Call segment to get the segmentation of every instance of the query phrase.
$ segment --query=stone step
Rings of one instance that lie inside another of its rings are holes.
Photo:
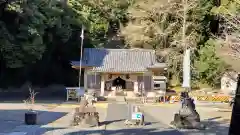
[[[119,102],[126,102],[126,98],[123,96],[116,96],[116,101]]]

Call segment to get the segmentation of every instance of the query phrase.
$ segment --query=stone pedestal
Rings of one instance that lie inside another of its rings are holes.
[[[195,104],[193,103],[193,99],[188,97],[182,97],[182,106],[179,111],[179,112],[174,115],[174,120],[170,124],[177,128],[188,129],[205,129],[205,126],[200,123],[200,117],[198,113],[195,109]]]

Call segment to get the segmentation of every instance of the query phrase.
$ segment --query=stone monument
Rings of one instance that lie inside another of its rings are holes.
[[[129,103],[129,107],[130,111],[129,109],[129,114],[128,114],[129,116],[127,120],[125,121],[125,125],[132,125],[136,126],[136,125],[138,126],[145,125],[144,120],[144,115],[142,111],[141,111],[139,106],[131,106]]]
[[[191,98],[189,96],[187,92],[182,92],[181,95],[181,107],[179,111],[179,112],[174,115],[174,119],[171,123],[171,125],[177,128],[184,129],[205,129],[205,127],[204,125],[200,123],[200,117],[198,113],[195,108],[194,100]]]

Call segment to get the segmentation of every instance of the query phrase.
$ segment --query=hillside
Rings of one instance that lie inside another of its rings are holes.
[[[79,60],[81,39],[80,37],[82,26],[85,26],[83,43],[85,47],[126,48],[148,48],[156,50],[159,60],[168,63],[169,79],[181,80],[182,72],[182,55],[186,47],[192,49],[192,77],[193,87],[202,84],[207,84],[213,87],[219,86],[222,74],[228,69],[240,69],[236,61],[232,60],[233,56],[222,57],[222,54],[238,54],[236,51],[239,42],[239,13],[240,5],[235,1],[225,1],[219,4],[214,0],[184,0],[180,1],[174,0],[170,1],[148,0],[74,0],[62,1],[16,0],[0,3],[0,51],[1,49],[0,58],[0,87],[20,86],[28,80],[35,85],[44,86],[52,84],[63,84],[69,86],[73,86],[77,85],[77,71],[73,70],[70,65],[70,60]],[[228,47],[227,51],[221,48],[218,52],[219,46],[223,46]],[[219,23],[217,16],[218,14],[223,22]],[[220,25],[219,30],[216,26]],[[230,30],[228,26],[232,26]]]

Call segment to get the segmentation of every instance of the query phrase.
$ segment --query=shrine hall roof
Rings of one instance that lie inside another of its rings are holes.
[[[148,68],[152,68],[157,66],[157,68],[165,68],[167,64],[163,63],[158,63],[156,60],[155,52],[154,50],[146,49],[116,49],[96,48],[85,48],[83,53],[82,66],[88,66],[93,67],[92,71],[99,72],[143,72],[148,71]],[[80,61],[72,61],[72,66],[76,66],[76,67],[80,65]]]

